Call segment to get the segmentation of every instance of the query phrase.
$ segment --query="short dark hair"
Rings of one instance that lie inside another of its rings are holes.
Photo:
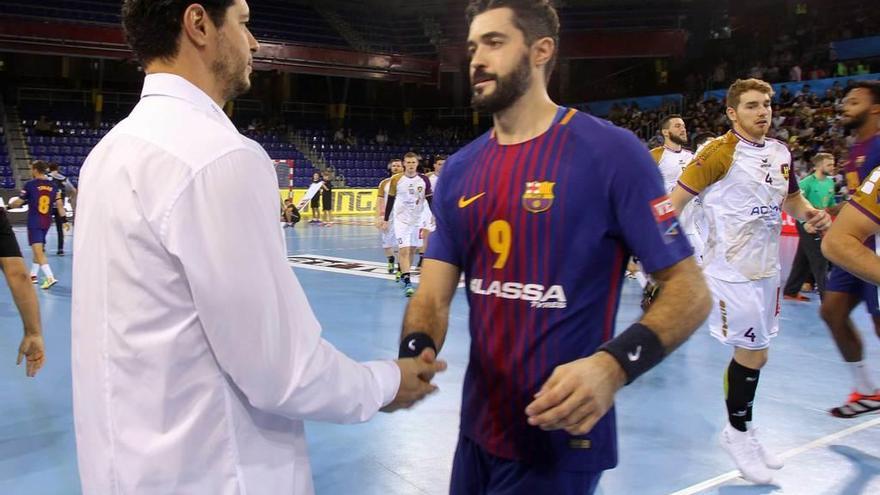
[[[448,159],[448,156],[445,154],[439,154],[434,157],[434,163],[436,163],[438,161],[444,161]]]
[[[42,174],[46,174],[49,170],[49,166],[48,162],[40,160],[32,161],[31,167],[38,172]]]
[[[869,91],[872,96],[872,100],[873,104],[880,104],[880,81],[872,80],[860,80],[852,83],[852,84],[847,90],[847,94],[855,89],[865,89]]]
[[[128,43],[141,63],[145,65],[156,59],[168,59],[174,57],[179,49],[179,38],[182,31],[182,22],[183,14],[190,5],[199,4],[204,8],[211,20],[218,28],[223,26],[228,8],[234,4],[234,0],[123,0],[121,13],[123,29]]]
[[[663,118],[660,123],[660,128],[664,130],[668,128],[672,119],[680,119],[684,120],[682,116],[678,114],[670,114]]]
[[[559,54],[560,42],[559,36],[560,24],[558,16],[552,0],[470,0],[466,10],[466,19],[469,27],[476,16],[490,10],[502,8],[510,8],[513,12],[513,24],[523,33],[526,44],[530,46],[539,39],[547,37],[552,38],[555,44],[555,50],[553,55],[546,67],[546,77],[548,81],[554,69]]]

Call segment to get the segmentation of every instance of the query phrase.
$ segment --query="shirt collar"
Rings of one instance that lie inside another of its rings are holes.
[[[223,110],[202,90],[183,77],[168,73],[156,73],[146,75],[142,89],[141,98],[152,96],[165,96],[183,100],[203,110],[219,122],[233,130],[238,131]]]
[[[735,130],[732,130],[732,132],[739,140],[748,144],[755,147],[761,148],[765,146],[766,142],[766,137],[764,143],[758,143],[753,141],[746,138]]]

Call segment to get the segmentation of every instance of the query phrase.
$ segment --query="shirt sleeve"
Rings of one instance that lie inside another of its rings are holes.
[[[630,252],[639,258],[646,271],[651,273],[667,268],[692,255],[693,251],[683,231],[670,201],[666,195],[659,171],[649,152],[643,148],[636,138],[630,134],[614,148],[618,165],[612,168],[610,183],[611,208],[617,229]]]
[[[877,183],[880,181],[880,167],[873,170],[852,197],[849,201],[850,204],[867,216],[876,223],[880,224],[880,188]]]
[[[0,209],[0,258],[14,257],[21,258],[22,254],[13,230],[4,209]]]
[[[726,139],[716,139],[705,146],[685,168],[678,180],[678,184],[691,194],[696,195],[725,176],[729,170],[732,163],[735,144],[730,142]]]
[[[200,170],[173,203],[159,229],[159,235],[171,255],[177,258],[187,281],[206,336],[220,366],[255,408],[295,419],[346,423],[366,421],[395,397],[400,383],[400,371],[393,361],[358,363],[340,352],[320,336],[321,328],[296,277],[287,263],[283,234],[277,221],[277,182],[268,158],[255,150],[241,149],[223,156]]]
[[[425,257],[447,263],[463,269],[463,248],[456,235],[453,224],[453,216],[456,212],[455,199],[451,194],[452,184],[456,182],[453,177],[455,166],[454,156],[448,159],[444,171],[444,187],[434,193],[432,210],[435,220],[435,230],[431,235]]]

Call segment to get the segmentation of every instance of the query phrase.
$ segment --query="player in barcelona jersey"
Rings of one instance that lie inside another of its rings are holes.
[[[15,208],[22,204],[28,204],[28,241],[33,251],[33,262],[30,276],[33,282],[37,283],[38,270],[42,270],[45,277],[41,285],[41,289],[47,289],[58,283],[48,263],[44,248],[48,231],[54,222],[52,208],[56,209],[58,215],[66,222],[66,218],[61,191],[52,179],[48,177],[49,164],[42,161],[34,161],[31,168],[33,179],[26,183],[19,196],[10,202],[10,208]],[[65,222],[65,228],[69,228]]]
[[[868,196],[872,198],[877,180],[876,171],[880,164],[880,81],[856,81],[850,87],[844,99],[841,123],[847,129],[855,133],[856,142],[849,151],[848,159],[843,166],[849,192],[856,194],[856,200],[843,209],[822,247],[834,265],[828,276],[825,295],[822,301],[821,315],[830,329],[836,344],[852,375],[852,387],[845,403],[829,410],[834,417],[852,418],[880,411],[880,392],[866,360],[863,343],[850,315],[863,300],[871,316],[875,332],[880,336],[880,305],[878,301],[877,279],[866,275],[865,268],[876,258],[869,255],[877,246],[872,230],[874,217]],[[851,244],[857,238],[866,243],[862,247]]]
[[[399,353],[431,361],[441,349],[446,335],[450,303],[463,272],[469,306],[470,356],[464,381],[459,438],[452,471],[451,494],[593,494],[602,472],[618,464],[613,400],[617,390],[651,368],[692,334],[709,313],[710,295],[666,194],[657,167],[647,150],[632,133],[572,109],[558,107],[547,95],[547,84],[558,50],[559,18],[548,0],[474,0],[468,5],[470,69],[473,108],[493,115],[494,128],[447,159],[432,207],[437,222],[424,262],[420,287],[406,310]],[[625,263],[631,254],[640,257],[644,267],[663,287],[657,300],[639,322],[613,337]]]

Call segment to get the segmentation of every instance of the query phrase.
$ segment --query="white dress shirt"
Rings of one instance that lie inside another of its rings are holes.
[[[257,143],[242,136],[218,106],[205,93],[181,77],[168,74],[147,75],[139,104],[91,152],[82,170],[74,248],[72,312],[72,362],[74,414],[80,475],[84,494],[124,494],[311,494],[313,489],[302,419],[346,423],[366,421],[394,398],[400,383],[400,371],[392,361],[358,363],[348,358],[320,337],[321,329],[298,282],[287,263],[285,243],[277,222],[279,205],[277,179],[269,157]]]

